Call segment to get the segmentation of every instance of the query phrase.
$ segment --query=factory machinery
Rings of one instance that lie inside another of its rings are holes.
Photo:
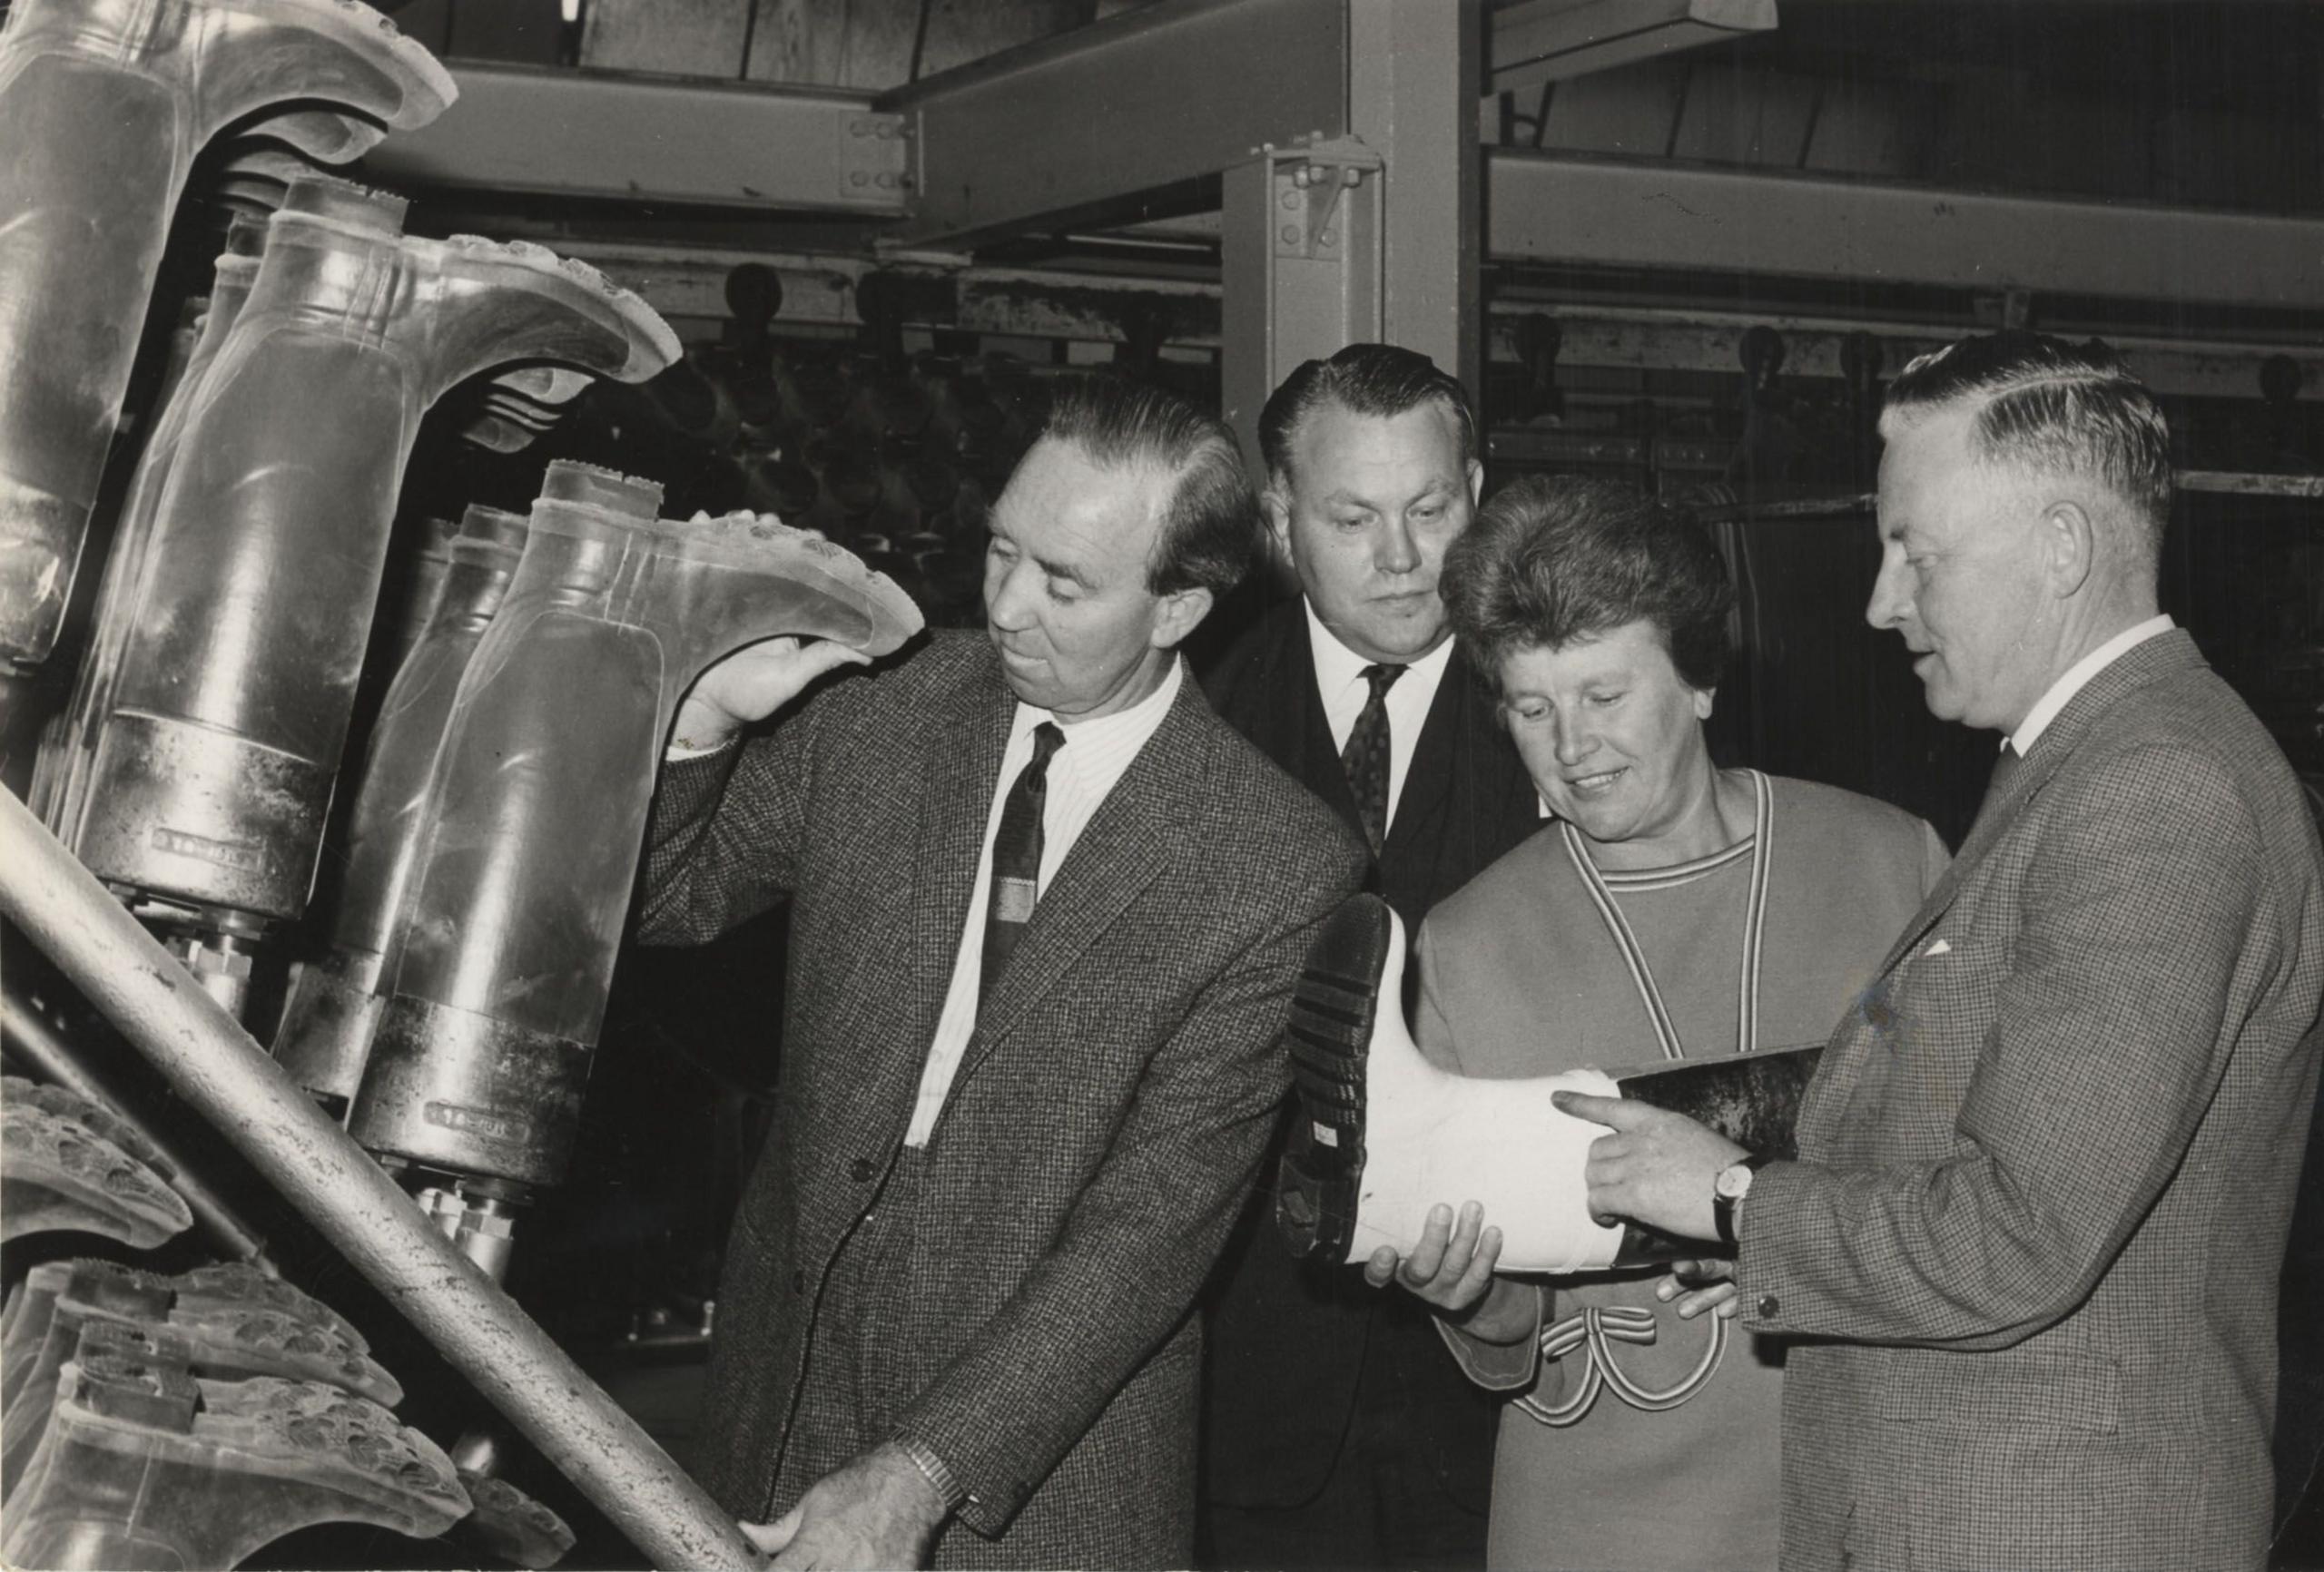
[[[661,485],[564,457],[550,463],[528,513],[478,506],[424,541],[414,573],[391,575],[391,541],[422,417],[441,405],[469,444],[500,455],[524,448],[596,380],[642,383],[679,359],[676,336],[643,300],[536,244],[408,234],[405,200],[320,172],[442,113],[457,89],[430,54],[353,0],[17,0],[0,41],[0,721],[19,731],[59,652],[81,648],[68,698],[42,732],[26,800],[0,798],[0,913],[123,1037],[656,1565],[756,1566],[734,1526],[499,1288],[527,1204],[566,1177],[665,738],[682,693],[706,665],[746,643],[790,634],[891,653],[922,626],[914,601],[843,547],[753,511],[665,519]],[[404,1390],[352,1323],[271,1261],[258,1228],[104,1076],[52,1006],[25,993],[22,948],[11,958],[0,1216],[9,1241],[62,1232],[103,1254],[12,1269],[0,1338],[0,1557],[14,1566],[231,1567],[290,1531],[336,1521],[457,1540],[458,1557],[548,1567],[575,1543],[556,1514],[493,1473],[497,1432],[485,1420],[448,1450],[396,1415]],[[210,293],[169,325],[158,390],[110,467],[172,227],[226,218]],[[359,769],[348,754],[368,650],[398,657]],[[301,924],[329,944],[296,968],[284,941]],[[281,1011],[253,1002],[270,974],[290,978]],[[325,910],[312,902],[328,843],[335,867]]]

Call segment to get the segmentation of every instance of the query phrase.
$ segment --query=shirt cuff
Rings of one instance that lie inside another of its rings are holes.
[[[663,756],[665,762],[679,762],[714,756],[735,745],[739,739],[737,734],[730,734],[715,742],[705,745],[696,745],[676,738],[671,740]]]

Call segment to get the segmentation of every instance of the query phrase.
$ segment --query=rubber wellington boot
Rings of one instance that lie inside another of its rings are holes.
[[[238,213],[227,229],[224,251],[216,259],[208,309],[182,374],[170,395],[161,400],[123,504],[97,594],[91,644],[76,674],[75,689],[54,745],[43,745],[42,771],[54,784],[46,801],[34,802],[54,830],[78,822],[91,755],[133,626],[127,603],[139,581],[162,488],[174,462],[191,399],[242,309],[258,271],[268,230],[265,217]]]
[[[133,1249],[151,1249],[191,1227],[192,1218],[184,1200],[170,1185],[166,1164],[156,1167],[158,1154],[116,1121],[74,1098],[8,1076],[0,1107],[0,1243],[45,1232],[74,1231],[115,1239]]]
[[[293,984],[272,1050],[292,1079],[341,1117],[359,1088],[381,1003],[377,990],[394,922],[428,825],[424,817],[435,760],[468,659],[507,593],[530,526],[527,516],[473,505],[445,550],[449,561],[438,587],[438,607],[393,679],[373,732],[348,829],[345,865],[328,955],[303,967]]]
[[[36,664],[49,653],[63,616],[173,211],[196,153],[217,132],[282,104],[296,104],[287,131],[330,158],[356,157],[387,133],[431,122],[457,95],[451,79],[426,51],[370,8],[341,0],[16,0],[0,44],[0,663]],[[326,113],[341,123],[327,135],[316,120]]]
[[[133,602],[132,627],[75,830],[64,839],[100,877],[175,906],[229,913],[251,928],[297,919],[306,904],[382,576],[399,484],[422,414],[448,388],[496,365],[549,358],[631,381],[652,374],[678,352],[675,337],[643,300],[535,246],[400,238],[401,201],[318,178],[294,182],[274,219],[251,296],[193,397]]]
[[[459,1469],[458,1479],[473,1503],[473,1511],[446,1532],[448,1541],[496,1560],[532,1570],[555,1567],[573,1547],[576,1537],[557,1513],[507,1481]]]
[[[241,1263],[212,1264],[169,1278],[103,1260],[48,1262],[33,1267],[10,1296],[0,1326],[0,1431],[9,1418],[25,1409],[24,1395],[42,1374],[58,1301],[69,1295],[83,1307],[96,1306],[105,1319],[160,1326],[173,1318],[213,1323],[229,1322],[237,1312],[263,1310],[324,1334],[334,1346],[362,1356],[369,1347],[359,1333],[334,1312],[292,1286]]]
[[[402,1400],[400,1384],[364,1351],[330,1328],[314,1325],[277,1309],[249,1303],[209,1308],[176,1305],[165,1282],[125,1280],[85,1265],[74,1270],[65,1286],[52,1295],[44,1344],[0,1425],[0,1493],[13,1493],[36,1448],[64,1364],[74,1357],[91,1329],[106,1324],[133,1329],[172,1351],[175,1361],[202,1377],[234,1380],[261,1375],[324,1382],[390,1407]]]
[[[202,1380],[164,1362],[139,1363],[117,1354],[94,1352],[65,1366],[47,1430],[10,1510],[0,1553],[11,1565],[61,1568],[226,1568],[291,1530],[333,1521],[369,1523],[422,1538],[440,1534],[471,1506],[443,1451],[378,1405],[328,1386],[269,1378],[227,1382]]]
[[[1502,1233],[1500,1271],[1568,1274],[1717,1253],[1706,1242],[1677,1240],[1638,1226],[1601,1226],[1590,1218],[1583,1174],[1590,1147],[1606,1127],[1561,1113],[1550,1100],[1558,1090],[1639,1098],[1692,1116],[1757,1153],[1788,1154],[1798,1103],[1821,1048],[1800,1049],[1627,1073],[1585,1069],[1531,1079],[1475,1079],[1445,1072],[1423,1059],[1403,1019],[1399,999],[1407,945],[1402,922],[1378,897],[1357,896],[1341,907],[1314,944],[1295,991],[1288,1034],[1299,1112],[1278,1175],[1276,1224],[1294,1253],[1333,1263],[1364,1259],[1384,1244],[1406,1254],[1419,1243],[1429,1210],[1438,1204],[1482,1203],[1485,1220]]]
[[[103,1296],[103,1303],[127,1305],[123,1314],[146,1320],[166,1319],[172,1312],[189,1317],[214,1316],[245,1309],[267,1309],[325,1331],[357,1352],[369,1353],[369,1344],[352,1325],[320,1301],[245,1263],[212,1263],[169,1277],[104,1261],[78,1260],[45,1263],[32,1268],[0,1315],[0,1407],[15,1393],[43,1344],[56,1297],[79,1281],[78,1293]]]
[[[349,1129],[366,1147],[429,1167],[528,1185],[554,1184],[562,1174],[603,1013],[664,742],[680,698],[707,664],[743,644],[783,634],[831,637],[878,656],[893,651],[922,626],[919,611],[899,589],[838,545],[749,514],[680,524],[655,519],[660,487],[567,462],[551,464],[515,582],[468,664],[438,755],[420,847],[382,973],[385,1005]]]

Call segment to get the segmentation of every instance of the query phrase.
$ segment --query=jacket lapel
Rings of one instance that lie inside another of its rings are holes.
[[[1890,972],[1950,909],[1965,878],[1983,861],[2028,805],[2093,730],[2109,709],[2127,696],[2163,678],[2201,665],[2201,658],[2189,634],[2175,628],[2135,646],[2101,671],[2063,708],[2041,734],[2004,789],[1985,803],[1961,850],[1883,962],[1879,974]]]
[[[1417,738],[1384,850],[1383,860],[1408,850],[1407,843],[1419,835],[1441,846],[1448,846],[1452,837],[1433,832],[1452,786],[1457,755],[1466,751],[1468,740],[1463,734],[1464,708],[1461,690],[1469,678],[1457,649],[1448,661]],[[1462,825],[1464,832],[1474,827]]]
[[[1303,753],[1303,767],[1286,771],[1304,783],[1360,837],[1364,835],[1363,823],[1324,712],[1305,614],[1293,624],[1285,652],[1284,687],[1295,697],[1297,732],[1294,734]]]
[[[972,696],[930,749],[921,767],[919,835],[914,867],[912,968],[909,982],[912,995],[915,1052],[922,1055],[934,1036],[959,950],[982,847],[983,834],[999,783],[999,775],[1016,700],[1000,680],[996,661],[970,689]]]

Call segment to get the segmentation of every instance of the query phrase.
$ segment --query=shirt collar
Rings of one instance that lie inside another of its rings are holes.
[[[1063,721],[1049,711],[1018,701],[1010,729],[1010,742],[1020,741],[1044,722],[1057,722],[1064,733],[1066,748],[1076,743],[1103,746],[1136,736],[1140,742],[1160,725],[1183,685],[1185,661],[1174,652],[1164,678],[1154,692],[1129,707],[1094,719]]]
[[[2169,614],[2160,614],[2125,629],[2080,659],[2051,685],[2013,732],[2003,740],[2002,747],[2024,757],[2068,702],[2110,664],[2138,645],[2171,629],[2174,624]]]
[[[1362,683],[1364,671],[1374,663],[1351,650],[1322,622],[1311,601],[1303,596],[1303,602],[1319,692],[1327,695]],[[1400,684],[1424,676],[1432,687],[1449,663],[1455,641],[1448,634],[1431,652],[1411,663]]]

